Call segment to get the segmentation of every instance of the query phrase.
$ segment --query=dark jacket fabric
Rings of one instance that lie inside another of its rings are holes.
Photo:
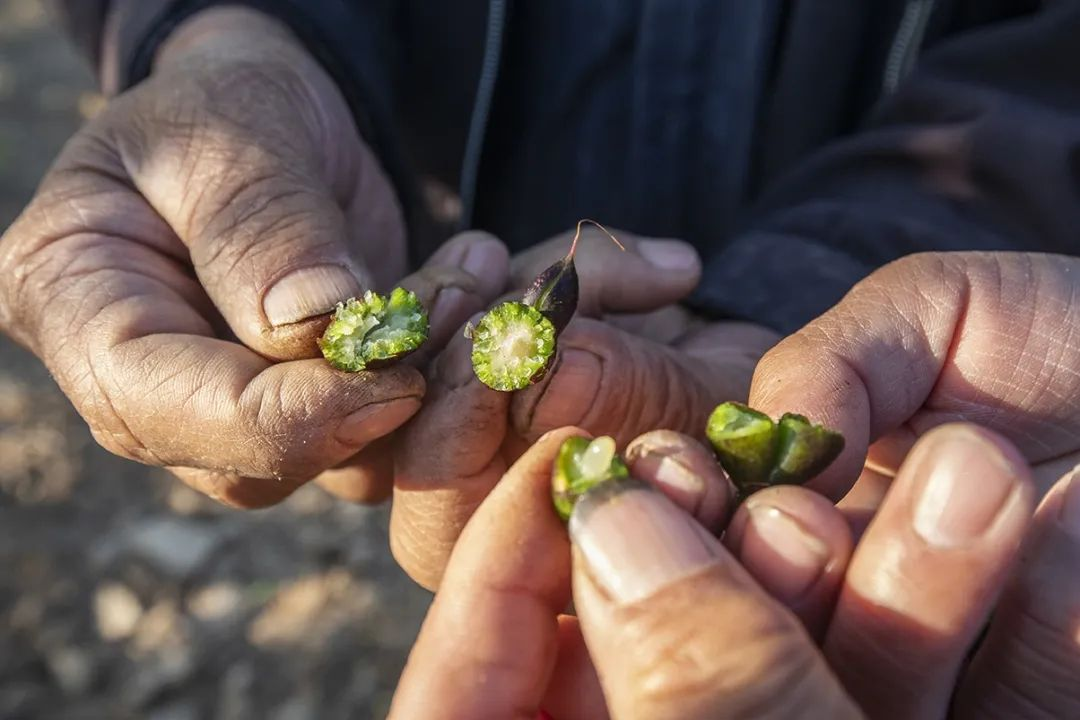
[[[690,304],[715,317],[743,318],[791,331],[826,309],[873,268],[918,251],[989,249],[1076,254],[1080,217],[1080,1],[1058,0],[538,0],[228,0],[261,9],[287,22],[341,85],[361,128],[407,199],[422,173],[461,188],[467,226],[490,230],[514,249],[529,246],[588,217],[642,235],[686,238],[706,257],[706,273]],[[155,48],[179,21],[216,2],[203,0],[66,0],[68,24],[80,44],[106,68],[103,82],[120,90],[147,76]]]

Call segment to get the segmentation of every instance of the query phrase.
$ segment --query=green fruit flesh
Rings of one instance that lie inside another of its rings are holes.
[[[361,371],[373,364],[388,362],[413,352],[426,340],[428,333],[428,315],[416,295],[402,288],[395,288],[388,298],[370,290],[360,299],[351,299],[337,306],[334,316],[318,344],[327,360],[337,369],[353,372]]]
[[[524,389],[541,376],[552,358],[555,348],[555,329],[551,322],[535,308],[519,302],[509,301],[497,306],[487,313],[472,331],[473,346],[472,362],[476,375],[483,383],[496,390],[509,391]]]
[[[562,444],[554,466],[552,480],[552,500],[557,513],[564,520],[568,520],[578,499],[586,492],[601,483],[626,479],[630,476],[626,465],[616,452],[616,444],[612,437],[600,437],[592,440],[581,437],[570,437]]]

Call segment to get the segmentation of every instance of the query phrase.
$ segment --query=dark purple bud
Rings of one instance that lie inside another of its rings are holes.
[[[522,302],[537,309],[552,323],[558,335],[569,323],[576,311],[579,298],[579,282],[574,260],[583,224],[589,223],[600,229],[621,249],[625,250],[622,244],[603,226],[592,220],[585,219],[578,222],[570,250],[565,257],[545,269],[535,280],[523,296]]]
[[[551,321],[556,333],[560,333],[569,323],[576,310],[579,297],[579,289],[578,276],[573,257],[568,255],[543,271],[524,294],[523,303],[534,307]]]

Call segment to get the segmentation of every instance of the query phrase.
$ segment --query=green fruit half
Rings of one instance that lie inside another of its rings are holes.
[[[371,291],[366,292],[362,298],[354,298],[338,305],[331,321],[319,342],[323,355],[336,369],[355,372],[400,358],[414,351],[423,344],[428,335],[428,314],[415,294],[402,288],[395,288],[388,297]]]
[[[718,456],[720,463],[744,498],[765,487],[782,484],[802,484],[819,474],[835,460],[844,447],[844,436],[832,430],[812,423],[804,416],[787,413],[776,423],[768,416],[741,403],[729,402],[717,407],[709,418],[706,434]]]
[[[507,301],[488,311],[472,331],[473,347],[471,358],[475,374],[487,386],[500,391],[514,391],[524,389],[541,377],[546,370],[554,354],[556,333],[551,321],[535,308],[520,302]]]
[[[552,497],[556,511],[563,520],[568,520],[578,499],[587,491],[604,482],[629,478],[628,468],[616,452],[616,443],[612,437],[599,437],[592,440],[581,437],[571,437],[564,441],[555,462],[552,478]]]

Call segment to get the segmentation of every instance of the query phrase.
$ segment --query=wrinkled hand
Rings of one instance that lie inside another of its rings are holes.
[[[628,251],[621,251],[596,231],[579,245],[577,260],[581,292],[577,317],[559,338],[559,352],[547,376],[534,387],[512,394],[494,392],[475,379],[470,360],[471,342],[457,336],[433,364],[424,409],[398,434],[391,542],[396,559],[417,582],[435,588],[457,536],[471,514],[528,444],[552,428],[576,424],[594,433],[612,435],[623,445],[645,429],[670,428],[702,436],[709,412],[722,400],[745,398],[754,364],[776,337],[768,330],[741,323],[701,323],[673,304],[693,290],[700,273],[699,260],[690,246],[676,241],[642,239],[618,232]],[[567,252],[570,235],[558,237],[512,259],[511,286],[524,289],[536,275]]]
[[[336,372],[319,358],[315,342],[334,303],[367,289],[397,283],[405,269],[404,226],[391,184],[358,134],[348,108],[330,79],[283,27],[251,10],[214,8],[194,17],[169,39],[149,80],[119,98],[69,142],[27,209],[0,241],[0,327],[40,356],[105,448],[125,457],[170,468],[189,484],[227,503],[250,507],[274,503],[323,470],[348,460],[366,444],[389,433],[417,411],[425,386],[419,371],[405,365],[353,375]],[[506,252],[492,240],[469,236],[444,249],[424,271],[406,281],[432,304],[436,343],[502,291],[475,280],[475,251],[505,268]],[[446,297],[446,286],[465,287],[470,291]],[[338,471],[338,486],[349,486],[348,470]]]
[[[1002,253],[918,254],[890,264],[861,282],[835,307],[769,351],[756,370],[749,402],[767,412],[797,411],[841,430],[848,440],[844,454],[811,486],[836,499],[842,496],[860,474],[869,450],[869,471],[864,474],[856,501],[871,509],[916,438],[939,424],[966,420],[991,428],[1014,443],[1032,465],[1041,491],[1080,460],[1080,301],[1080,260],[1066,256]]]
[[[650,433],[631,443],[627,456],[634,482],[619,491],[594,490],[574,509],[569,537],[550,507],[550,467],[562,438],[580,432],[569,428],[544,437],[513,466],[464,530],[399,686],[391,717],[535,718],[541,710],[556,720],[583,718],[815,718],[1074,717],[1080,712],[1080,638],[1076,635],[1080,611],[1080,479],[1064,478],[1031,518],[1035,492],[1030,471],[1014,447],[996,434],[965,424],[935,429],[918,443],[901,468],[880,511],[855,550],[842,511],[805,487],[775,487],[756,494],[737,510],[721,544],[714,538],[732,504],[733,490],[706,448],[671,432]],[[1024,532],[1029,532],[1024,563],[1015,563]],[[999,597],[985,640],[975,643]],[[570,585],[577,617],[563,614],[571,599]]]

